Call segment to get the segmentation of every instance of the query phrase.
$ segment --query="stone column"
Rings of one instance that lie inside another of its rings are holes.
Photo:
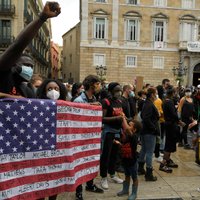
[[[81,34],[80,32],[81,36],[80,36],[81,38],[81,44],[88,44],[88,19],[89,21],[88,16],[88,0],[81,0],[80,3],[80,12],[81,28]]]
[[[111,45],[116,46],[118,46],[118,39],[119,41],[118,35],[119,27],[118,29],[119,23],[119,0],[113,0],[112,17],[112,41]]]

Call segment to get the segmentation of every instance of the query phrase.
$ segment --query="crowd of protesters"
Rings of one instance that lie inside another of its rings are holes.
[[[0,57],[0,97],[20,97],[47,99],[72,101],[78,103],[88,103],[93,105],[102,106],[103,114],[102,125],[100,165],[101,188],[96,186],[93,179],[86,183],[86,190],[91,192],[102,193],[109,188],[108,179],[117,184],[122,184],[122,190],[117,193],[118,196],[128,195],[128,200],[135,200],[137,196],[138,184],[138,175],[144,175],[145,180],[151,182],[157,181],[157,177],[153,175],[153,161],[154,155],[160,163],[159,170],[168,173],[172,173],[174,168],[178,168],[178,165],[171,159],[171,153],[176,151],[177,145],[189,149],[194,147],[188,140],[188,131],[197,136],[200,114],[200,84],[196,87],[173,87],[168,79],[164,79],[161,85],[155,86],[147,83],[142,90],[138,91],[134,85],[129,84],[121,85],[117,82],[103,83],[98,76],[92,75],[86,76],[82,83],[64,84],[57,80],[49,79],[43,79],[41,75],[33,75],[33,69],[34,65],[33,60],[29,55],[23,53],[23,51],[37,33],[39,29],[48,18],[55,17],[60,14],[60,8],[58,3],[52,2],[47,2],[40,16],[28,25],[20,34],[15,41]],[[82,185],[79,185],[76,190],[76,200],[83,200]],[[120,166],[125,176],[124,181],[116,175],[116,169]],[[58,197],[55,195],[48,198],[53,200]],[[131,191],[129,192],[131,177],[132,181]],[[139,153],[137,146],[141,147]],[[200,162],[197,158],[196,162]]]

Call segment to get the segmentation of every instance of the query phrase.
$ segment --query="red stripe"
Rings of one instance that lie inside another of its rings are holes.
[[[57,130],[56,134],[81,134],[86,133],[84,134],[90,133],[94,133],[98,132],[101,133],[101,127],[97,127],[93,128],[94,127],[90,128],[86,127],[85,128],[81,127],[83,128],[74,128],[68,127],[66,128],[57,128]]]
[[[84,182],[91,180],[97,176],[97,173],[93,173],[80,178],[77,180],[76,184],[72,185],[66,185],[55,188],[39,191],[35,192],[31,192],[27,193],[11,198],[7,199],[8,200],[33,200],[41,198],[50,196],[61,193],[66,192],[71,192],[75,191],[76,187]],[[85,181],[82,181],[83,180]]]
[[[59,149],[70,148],[83,145],[83,146],[86,145],[92,144],[90,145],[96,144],[100,144],[101,139],[99,138],[97,139],[81,140],[74,141],[72,142],[73,141],[69,142],[61,142],[57,143],[57,146],[55,146]]]
[[[60,164],[68,162],[72,162],[77,159],[94,155],[96,155],[100,154],[100,150],[98,149],[96,150],[91,150],[83,152],[80,152],[75,154],[71,156],[67,156],[51,158],[44,158],[32,160],[23,161],[17,162],[13,162],[2,164],[0,165],[1,167],[1,173],[5,172],[14,171],[12,170],[17,170],[25,168],[28,168],[40,166],[46,166],[51,165]]]
[[[92,110],[98,111],[102,111],[102,107],[100,106],[96,106],[85,103],[77,103],[64,101],[58,100],[57,102],[57,106],[67,106],[79,108],[83,109]]]
[[[89,116],[77,115],[65,113],[58,113],[57,116],[57,120],[65,120],[80,121],[86,121],[93,122],[91,121],[97,122],[97,121],[101,122],[102,121],[102,117],[100,116]]]
[[[75,173],[81,170],[86,169],[92,167],[98,166],[99,165],[99,161],[93,161],[95,162],[91,162],[80,165],[74,168],[74,170],[64,170],[60,172],[46,173],[38,175],[25,176],[20,178],[16,178],[11,180],[5,181],[0,183],[0,191],[7,190],[7,189],[16,187],[21,185],[32,184],[38,182],[48,181],[55,180],[68,176],[66,177],[74,177]]]

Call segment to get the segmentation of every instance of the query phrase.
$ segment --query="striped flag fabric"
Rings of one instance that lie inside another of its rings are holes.
[[[25,200],[37,199],[61,193],[66,191],[70,192],[75,190],[77,186],[97,176],[99,170],[100,150],[100,143],[102,123],[102,108],[99,106],[61,101],[29,99],[1,99],[0,102],[0,199]]]

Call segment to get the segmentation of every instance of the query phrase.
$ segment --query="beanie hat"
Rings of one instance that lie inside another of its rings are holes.
[[[186,87],[185,92],[191,92],[191,88],[187,88]]]
[[[112,91],[116,86],[121,85],[119,83],[115,82],[111,82],[108,86],[108,91]]]

